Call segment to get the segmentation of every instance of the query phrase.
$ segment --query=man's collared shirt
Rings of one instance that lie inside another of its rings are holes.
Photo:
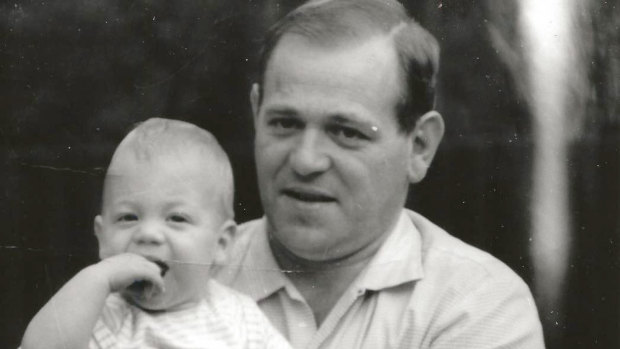
[[[269,246],[265,218],[241,224],[229,266],[219,271],[218,277],[221,281],[247,294],[254,299],[276,328],[287,337],[295,348],[505,348],[544,348],[541,325],[533,299],[527,285],[508,267],[492,256],[453,237],[417,213],[404,209],[397,223],[374,257],[342,296],[318,329],[312,310],[283,271],[278,266]]]

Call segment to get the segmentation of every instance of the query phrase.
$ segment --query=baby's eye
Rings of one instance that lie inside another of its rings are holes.
[[[175,223],[188,223],[189,221],[188,217],[186,215],[180,214],[170,214],[168,218],[169,221]]]
[[[117,221],[120,222],[126,222],[137,221],[138,219],[137,215],[130,213],[125,213],[127,214],[122,214],[118,216]]]

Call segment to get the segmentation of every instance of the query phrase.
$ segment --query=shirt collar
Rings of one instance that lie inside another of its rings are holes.
[[[236,286],[239,290],[250,296],[255,301],[259,301],[268,297],[287,285],[288,280],[278,265],[272,253],[270,248],[266,231],[266,219],[264,216],[260,221],[259,229],[253,232],[251,239],[249,243],[248,252],[245,257],[242,264],[240,273],[243,277],[237,278],[238,282]]]
[[[396,286],[423,278],[424,274],[422,264],[422,245],[420,233],[405,210],[403,209],[395,225],[387,238],[358,279],[357,284],[359,288],[376,291]]]
[[[356,282],[359,288],[376,291],[421,279],[424,275],[422,265],[422,246],[420,233],[405,210],[403,209],[395,225],[389,233],[388,237],[371,260]],[[266,219],[264,216],[259,223],[259,227],[252,237],[240,272],[242,277],[238,278],[237,288],[248,295],[255,301],[263,300],[281,289],[286,288],[289,293],[290,282],[278,265],[271,251],[266,230]]]

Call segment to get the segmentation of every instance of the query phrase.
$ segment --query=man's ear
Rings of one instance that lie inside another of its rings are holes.
[[[409,183],[419,183],[425,176],[427,171],[431,164],[444,133],[444,120],[438,112],[433,110],[426,113],[419,118],[413,131],[411,131],[410,138],[412,149],[408,171]]]
[[[216,249],[214,255],[214,264],[219,265],[223,265],[227,262],[230,251],[236,234],[237,228],[236,223],[232,220],[226,220],[220,228],[218,239],[216,243]]]
[[[101,215],[97,215],[94,220],[94,233],[98,241],[99,251],[99,255],[100,259],[103,259],[109,256],[109,255],[106,250],[107,245],[103,236],[103,224]]]
[[[260,86],[258,83],[254,83],[251,88],[250,95],[250,100],[253,116],[255,120],[258,116],[260,99]]]

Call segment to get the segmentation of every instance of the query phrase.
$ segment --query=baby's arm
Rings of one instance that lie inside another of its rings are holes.
[[[103,260],[82,270],[64,285],[35,316],[28,326],[22,342],[22,349],[55,348],[63,349],[76,348],[82,349],[87,348],[94,327],[107,298],[110,293],[122,290],[129,286],[136,280],[143,280],[151,282],[156,288],[163,289],[163,280],[160,274],[160,268],[154,263],[141,256],[127,253],[111,257]]]

